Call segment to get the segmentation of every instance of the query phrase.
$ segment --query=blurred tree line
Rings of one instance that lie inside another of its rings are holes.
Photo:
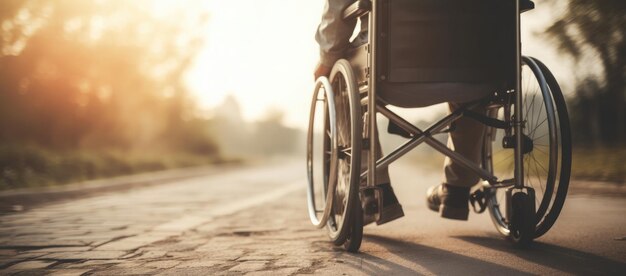
[[[214,110],[214,122],[212,125],[216,141],[220,149],[225,155],[248,158],[266,158],[272,156],[283,156],[299,154],[302,156],[305,151],[305,135],[303,131],[295,128],[288,127],[284,125],[284,113],[276,109],[269,109],[263,117],[254,122],[246,122],[242,117],[241,107],[234,96],[227,96],[221,105]]]
[[[569,100],[570,115],[574,137],[580,146],[626,146],[626,0],[574,0],[560,1],[552,0],[552,7],[556,9],[565,8],[564,12],[546,29],[546,34],[555,41],[562,52],[571,57],[577,62],[578,70],[585,72],[585,77],[578,81],[575,93]],[[589,60],[594,63],[600,63],[602,73],[584,71],[589,69],[594,70],[597,66],[589,65]]]
[[[170,167],[206,163],[219,159],[218,148],[210,131],[210,120],[198,116],[198,111],[184,85],[183,76],[202,46],[204,28],[209,16],[182,4],[178,6],[168,3],[166,8],[155,6],[156,1],[144,0],[122,1],[76,0],[2,0],[0,4],[0,188],[30,186],[67,182]]]
[[[201,29],[207,20],[207,15],[180,10],[169,10],[164,14],[155,13],[150,0],[130,1],[64,0],[44,1],[4,0],[0,5],[0,144],[19,144],[28,143],[56,149],[112,147],[116,148],[169,149],[190,151],[203,154],[217,154],[217,149],[208,132],[207,122],[194,114],[196,110],[183,84],[183,76],[202,45]]]

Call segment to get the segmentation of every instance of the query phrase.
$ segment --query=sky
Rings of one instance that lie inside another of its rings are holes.
[[[210,18],[206,32],[206,44],[187,77],[187,82],[202,106],[209,108],[220,104],[227,95],[233,95],[241,105],[244,118],[250,121],[258,120],[271,109],[280,109],[286,113],[285,123],[292,126],[302,126],[308,119],[307,111],[313,87],[313,71],[319,55],[314,36],[317,25],[321,17],[322,1],[304,0],[293,1],[283,0],[249,1],[212,1],[208,6]]]
[[[314,83],[312,73],[319,56],[318,47],[314,39],[315,31],[321,17],[324,1],[318,0],[238,0],[234,1],[213,0],[202,3],[202,8],[207,9],[210,17],[206,30],[206,44],[186,77],[186,82],[201,107],[208,110],[220,104],[226,96],[231,95],[240,103],[244,119],[248,121],[260,120],[271,109],[284,111],[286,125],[304,129],[308,121],[308,109]],[[566,87],[572,78],[568,73],[571,63],[561,59],[543,38],[535,34],[542,30],[559,11],[551,10],[538,4],[536,10],[526,13],[523,17],[523,52],[543,60],[554,72]],[[434,108],[400,112],[411,119],[421,117],[430,118],[434,114],[442,112],[446,106],[439,106]]]

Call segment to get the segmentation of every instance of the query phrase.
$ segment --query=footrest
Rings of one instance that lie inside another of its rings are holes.
[[[474,192],[470,194],[469,200],[473,209],[476,213],[482,213],[486,210],[487,204],[487,191],[486,193],[483,189],[479,189]]]

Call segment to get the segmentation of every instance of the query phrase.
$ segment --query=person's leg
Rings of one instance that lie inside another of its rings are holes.
[[[394,220],[404,216],[402,208],[396,196],[390,183],[389,171],[387,167],[376,171],[376,186],[381,189],[383,198],[383,203],[381,217],[376,223],[380,225]],[[368,169],[368,164],[369,150],[364,148],[361,153],[361,171],[363,172]],[[376,136],[375,143],[375,158],[378,159],[382,157],[382,149],[380,144],[380,140]],[[369,214],[365,211],[365,218],[364,223],[367,224],[373,222],[373,214]],[[364,196],[373,196],[367,194]],[[362,183],[363,186],[366,183]]]
[[[444,165],[444,180],[443,184],[431,187],[427,193],[427,201],[429,208],[435,211],[439,211],[442,217],[453,219],[467,220],[469,212],[468,202],[470,190],[480,179],[474,172],[465,168],[452,159],[446,157]],[[455,128],[449,134],[448,147],[477,164],[479,164],[481,156],[482,143],[485,129],[485,125],[475,120],[465,117],[455,121]],[[462,106],[456,103],[450,103],[449,106],[451,113]],[[480,106],[472,110],[481,113],[485,113],[485,108]]]
[[[448,147],[477,164],[479,164],[481,157],[482,142],[485,130],[485,125],[473,119],[464,117],[456,121],[455,130],[449,133]],[[444,182],[449,185],[457,187],[465,187],[470,188],[476,184],[480,179],[478,175],[462,166],[458,163],[446,156],[444,166],[445,178]],[[453,112],[462,106],[461,104],[453,103],[449,103],[450,112]],[[480,106],[471,111],[482,113],[486,112],[484,107]]]

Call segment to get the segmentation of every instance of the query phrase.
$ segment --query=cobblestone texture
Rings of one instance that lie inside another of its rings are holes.
[[[183,274],[194,275],[220,274],[287,275],[315,271],[314,267],[321,259],[319,243],[327,245],[324,233],[311,227],[306,217],[303,186],[285,185],[297,180],[303,185],[301,171],[290,175],[274,172],[285,168],[266,168],[262,170],[223,175],[210,178],[189,179],[175,185],[166,185],[84,199],[41,207],[25,212],[0,217],[0,274],[24,273],[31,274],[74,275],[150,274],[177,275]],[[279,200],[272,200],[272,190],[290,187]]]
[[[295,163],[255,167],[161,185],[59,203],[0,217],[0,275],[305,275],[529,275],[592,274],[623,275],[626,270],[625,243],[615,237],[623,237],[626,221],[622,218],[626,202],[622,199],[576,197],[568,198],[568,203],[552,233],[543,237],[533,249],[525,251],[514,249],[495,232],[488,215],[477,216],[472,214],[468,222],[443,220],[424,206],[423,194],[427,186],[438,181],[440,174],[403,168],[394,188],[405,210],[406,218],[378,227],[367,226],[364,243],[359,254],[349,254],[329,243],[325,231],[312,228],[307,216],[302,163]],[[419,186],[413,182],[420,178]]]

